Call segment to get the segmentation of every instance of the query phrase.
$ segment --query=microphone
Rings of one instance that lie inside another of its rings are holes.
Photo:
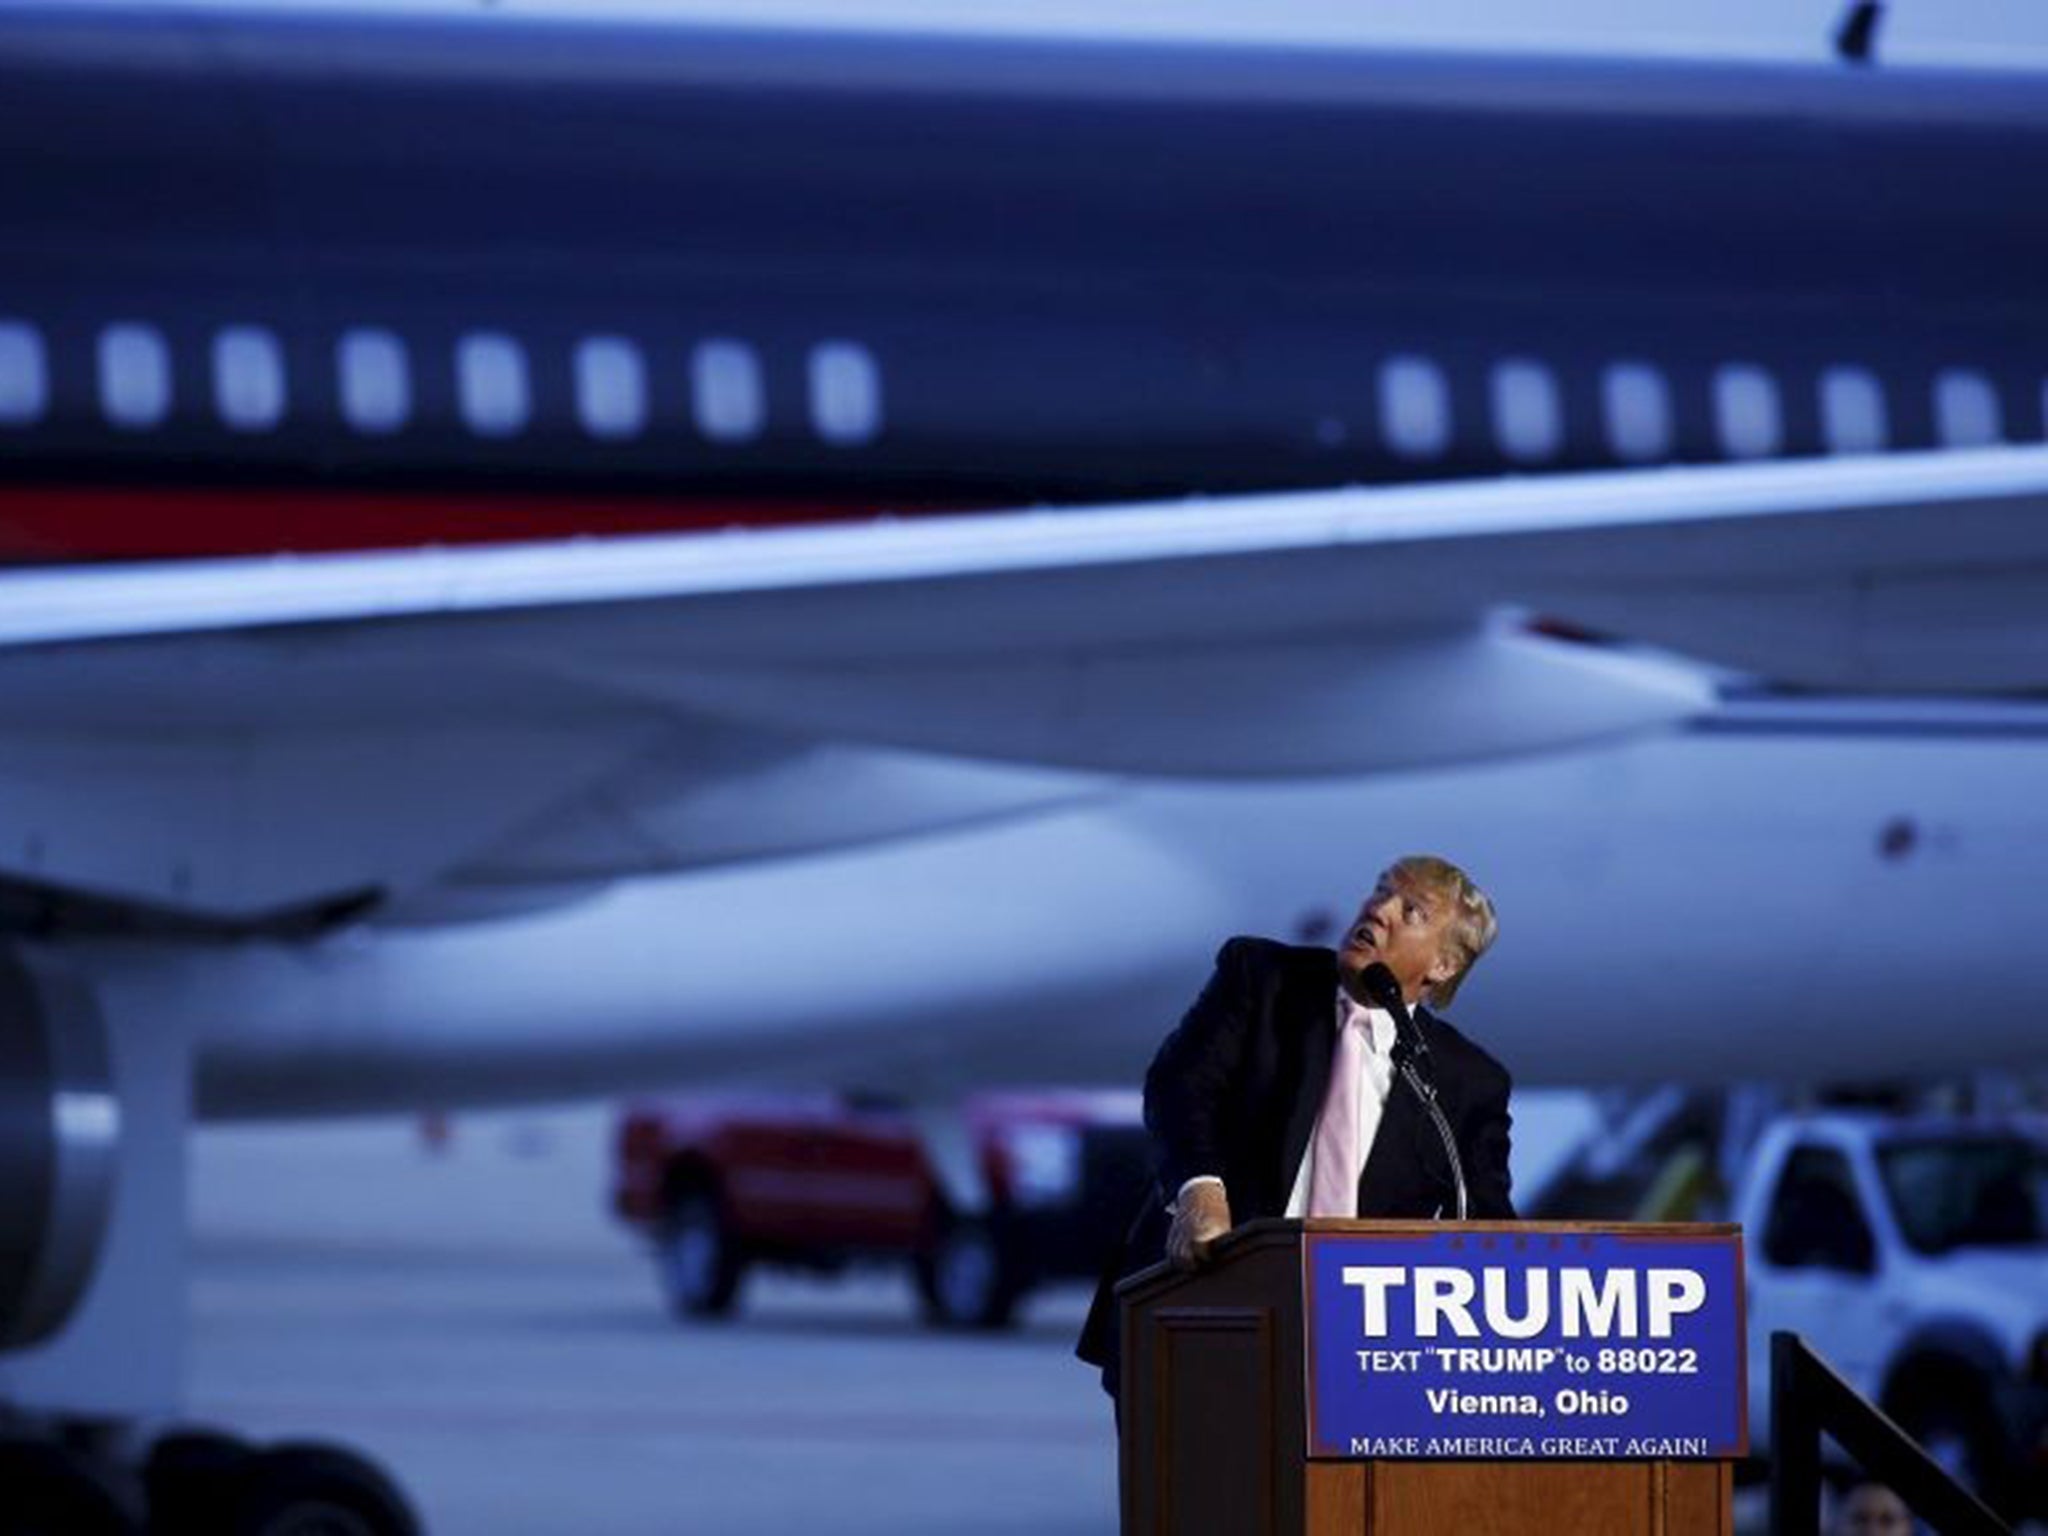
[[[1395,1024],[1397,1041],[1420,1070],[1428,1071],[1431,1061],[1429,1049],[1407,1008],[1399,981],[1384,962],[1374,961],[1360,972],[1359,983],[1371,1003],[1389,1013]]]
[[[1424,1075],[1430,1064],[1429,1048],[1408,1011],[1398,979],[1383,962],[1374,961],[1359,974],[1359,985],[1373,1005],[1386,1010],[1395,1022],[1397,1042],[1395,1061],[1400,1074],[1427,1110],[1443,1146],[1453,1178],[1458,1220],[1467,1220],[1468,1194],[1460,1157],[1452,1131],[1441,1108],[1432,1082]]]

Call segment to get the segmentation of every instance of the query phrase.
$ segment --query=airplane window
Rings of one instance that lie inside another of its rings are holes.
[[[1777,385],[1771,375],[1759,366],[1733,363],[1717,370],[1712,384],[1717,426],[1722,449],[1728,456],[1738,458],[1764,457],[1778,453],[1782,446],[1782,428]]]
[[[1822,430],[1827,449],[1834,454],[1882,451],[1888,444],[1888,428],[1884,395],[1878,380],[1868,371],[1859,367],[1837,366],[1823,370],[1819,383]]]
[[[699,343],[692,353],[693,417],[698,428],[707,438],[726,442],[742,441],[759,435],[765,423],[765,392],[761,366],[755,350],[744,342],[716,338]]]
[[[1603,407],[1610,445],[1616,456],[1625,460],[1642,461],[1662,459],[1670,453],[1672,441],[1672,411],[1668,387],[1661,373],[1649,364],[1622,361],[1605,368],[1602,380]]]
[[[1953,447],[1980,446],[2000,442],[2003,436],[1998,399],[1993,385],[1983,374],[1974,370],[1950,369],[1937,374],[1934,384],[1934,401],[1937,432],[1942,444]]]
[[[337,350],[341,406],[346,421],[359,432],[376,434],[395,431],[404,425],[412,409],[406,346],[399,336],[382,329],[354,329],[341,336]]]
[[[1412,355],[1389,357],[1379,369],[1379,400],[1381,432],[1394,452],[1409,458],[1437,458],[1448,450],[1451,433],[1450,389],[1442,371],[1432,360]]]
[[[1548,367],[1530,359],[1508,359],[1494,367],[1491,378],[1491,397],[1496,439],[1505,455],[1519,461],[1536,461],[1554,458],[1561,448],[1563,432],[1562,409],[1556,378]]]
[[[97,349],[101,403],[109,422],[124,428],[145,429],[161,425],[171,405],[171,368],[167,343],[158,328],[144,323],[122,323],[108,326],[99,333]]]
[[[234,430],[262,431],[274,428],[283,414],[285,399],[285,373],[281,348],[274,334],[265,327],[235,326],[218,331],[212,343],[213,384],[216,408],[223,421]]]
[[[821,437],[834,444],[851,445],[873,441],[881,429],[881,385],[879,369],[870,351],[855,342],[831,341],[813,347],[809,360],[809,398],[812,423]]]
[[[47,409],[49,389],[47,364],[42,337],[37,328],[25,322],[0,320],[0,425],[27,425],[39,420]]]
[[[575,348],[573,363],[577,412],[584,428],[596,438],[621,439],[637,436],[644,430],[647,414],[646,370],[640,351],[632,342],[619,336],[585,337]]]
[[[497,332],[471,332],[458,339],[456,350],[456,378],[458,407],[466,424],[479,435],[493,437],[514,436],[526,427],[532,408],[524,349],[510,336]]]

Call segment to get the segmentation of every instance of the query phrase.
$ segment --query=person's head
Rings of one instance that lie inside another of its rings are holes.
[[[1844,1498],[1833,1527],[1833,1536],[1911,1536],[1914,1524],[1909,1508],[1899,1496],[1887,1486],[1874,1482],[1862,1482],[1855,1485]]]
[[[1447,1005],[1474,964],[1494,940],[1498,927],[1490,899],[1460,868],[1439,857],[1416,855],[1399,859],[1385,870],[1362,905],[1339,951],[1340,971],[1348,986],[1374,961],[1385,964],[1401,983],[1405,1001]]]

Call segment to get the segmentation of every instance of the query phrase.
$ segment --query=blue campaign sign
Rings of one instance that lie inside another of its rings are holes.
[[[1304,1256],[1309,1455],[1324,1458],[1718,1459],[1745,1455],[1745,1355],[1740,1237],[1731,1233],[1559,1233],[1446,1227],[1414,1234],[1361,1236],[1309,1231]]]

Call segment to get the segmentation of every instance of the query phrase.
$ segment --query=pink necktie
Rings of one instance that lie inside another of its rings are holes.
[[[1328,1089],[1315,1132],[1308,1215],[1350,1218],[1356,1216],[1357,1186],[1362,1171],[1359,1141],[1359,1114],[1364,1082],[1366,1049],[1365,1018],[1347,1010],[1347,1019],[1339,1031]]]

